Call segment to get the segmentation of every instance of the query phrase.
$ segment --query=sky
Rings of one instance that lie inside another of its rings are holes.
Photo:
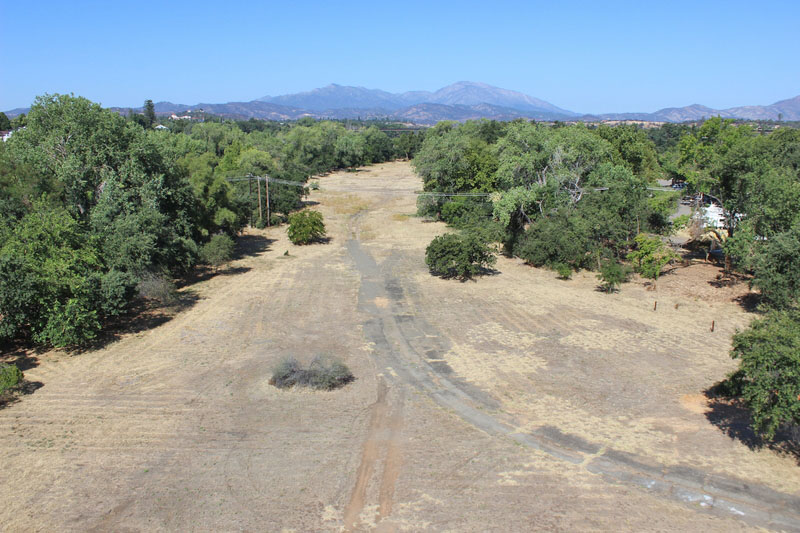
[[[698,103],[718,109],[742,105],[770,104],[800,94],[800,1],[658,1],[485,1],[317,2],[299,0],[279,2],[207,1],[20,1],[0,0],[0,111],[29,106],[37,95],[48,93],[75,93],[107,106],[141,106],[145,99],[187,104],[239,101],[304,91],[334,83],[401,92],[411,90],[432,91],[458,81],[474,81],[519,91],[572,111],[593,113],[654,110]]]

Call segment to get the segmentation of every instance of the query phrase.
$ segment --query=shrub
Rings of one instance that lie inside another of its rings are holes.
[[[417,216],[434,219],[439,219],[439,214],[442,208],[443,198],[425,194],[419,194],[416,202],[417,206]]]
[[[560,212],[549,217],[541,217],[535,220],[525,232],[517,244],[514,252],[527,263],[537,267],[550,266],[561,263],[569,265],[576,269],[586,267],[591,259],[591,246],[588,229],[582,219],[566,212]]]
[[[564,263],[558,263],[553,265],[553,269],[557,272],[559,279],[566,280],[570,279],[572,272],[572,268],[568,265]]]
[[[2,393],[9,389],[18,385],[23,378],[23,375],[16,365],[0,363],[0,393]]]
[[[211,240],[202,247],[200,254],[202,261],[216,268],[232,259],[235,246],[233,239],[229,236],[225,234],[217,234],[212,237]]]
[[[276,213],[274,213],[270,215],[270,225],[275,226],[276,226],[280,225],[286,221],[286,219],[283,215]]]
[[[486,268],[494,264],[496,259],[490,246],[473,233],[467,233],[462,235],[450,233],[435,238],[428,246],[426,250],[426,262],[431,273],[446,279],[450,278],[469,279],[481,273]]]
[[[56,301],[51,305],[45,325],[34,333],[34,339],[37,343],[48,344],[58,347],[84,345],[95,339],[101,327],[97,310],[92,308],[89,297],[78,296],[73,298],[69,298],[66,302]]]
[[[151,273],[145,273],[142,277],[137,286],[139,294],[142,298],[157,301],[163,305],[171,305],[177,301],[176,288],[172,282],[163,276]]]
[[[602,282],[601,287],[608,293],[614,292],[621,284],[628,280],[630,273],[630,267],[622,264],[614,260],[607,260],[600,265],[600,273],[596,276]]]
[[[296,386],[307,386],[319,390],[333,390],[354,381],[355,377],[346,365],[336,358],[318,356],[313,359],[308,368],[304,369],[297,360],[290,356],[281,360],[274,369],[269,383],[279,388],[290,388]]]
[[[102,305],[101,310],[104,316],[108,317],[120,315],[126,308],[136,293],[137,280],[131,273],[112,270],[103,275],[100,279],[100,289]]]
[[[290,388],[299,384],[304,384],[305,376],[305,371],[297,360],[290,356],[283,359],[277,364],[273,370],[273,374],[269,383],[279,388]]]
[[[674,252],[657,236],[649,236],[645,234],[638,234],[635,239],[637,250],[632,252],[627,255],[627,259],[634,263],[634,269],[643,276],[650,279],[657,280],[660,275],[662,268],[668,263],[678,258],[678,255]]]
[[[292,243],[297,245],[308,244],[322,238],[326,235],[322,214],[316,211],[307,210],[309,211],[303,211],[289,215],[288,237]]]
[[[36,303],[42,291],[39,281],[27,270],[25,262],[20,256],[0,255],[0,316],[0,338],[13,338],[24,332],[29,324],[35,322],[41,312]]]
[[[480,226],[490,221],[492,216],[492,204],[481,198],[461,197],[457,197],[444,203],[441,208],[441,219],[450,225],[461,229],[476,226]]]
[[[759,433],[770,439],[775,435],[776,431],[785,425],[800,425],[800,311],[773,311],[764,318],[754,321],[748,329],[734,335],[731,357],[740,360],[740,371],[743,375],[740,386],[743,400],[752,412],[753,427]]]
[[[339,360],[334,358],[316,357],[311,363],[308,370],[309,376],[310,386],[318,390],[332,390],[343,386],[351,382],[355,379],[349,368]]]
[[[687,228],[691,221],[691,215],[685,214],[677,217],[672,221],[673,229],[677,231]]]

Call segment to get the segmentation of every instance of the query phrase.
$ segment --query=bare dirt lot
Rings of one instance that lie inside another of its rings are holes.
[[[325,217],[330,243],[299,247],[289,244],[283,227],[247,233],[231,270],[181,289],[188,307],[154,327],[124,336],[102,349],[75,355],[43,353],[25,378],[43,383],[43,388],[0,411],[2,526],[5,531],[533,531],[733,531],[760,528],[800,530],[800,474],[796,456],[755,445],[736,406],[709,401],[702,392],[736,366],[728,356],[731,335],[753,318],[737,303],[747,287],[714,287],[717,268],[702,264],[677,269],[661,278],[655,291],[636,281],[612,296],[596,291],[597,280],[588,272],[562,282],[552,273],[500,257],[496,274],[467,284],[433,278],[424,266],[424,246],[447,227],[412,217],[419,183],[407,163],[398,162],[323,177],[310,199]],[[358,380],[336,392],[282,391],[268,385],[272,365],[288,354],[305,363],[319,353],[343,358]]]

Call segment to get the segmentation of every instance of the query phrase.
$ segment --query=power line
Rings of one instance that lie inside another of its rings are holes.
[[[266,181],[271,183],[275,183],[296,186],[301,187],[305,187],[308,185],[303,182],[292,181],[288,180],[284,180],[267,176],[236,176],[238,177],[233,177],[225,178],[229,181],[233,182],[254,180],[261,181]]]
[[[389,190],[363,189],[350,189],[338,191],[334,190],[328,190],[328,192],[367,193],[396,195],[400,196],[407,195],[439,197],[489,197],[496,193],[488,193],[468,192],[452,193],[429,191],[415,191],[409,192],[405,191]],[[280,179],[267,176],[249,176],[240,176],[225,178],[229,181],[234,182],[250,180],[255,180],[300,187],[307,187],[308,183]],[[597,188],[587,189],[578,188],[577,190],[581,192],[602,191],[609,190],[609,187],[595,187]],[[660,187],[646,187],[646,190],[665,192],[676,192],[671,189]]]

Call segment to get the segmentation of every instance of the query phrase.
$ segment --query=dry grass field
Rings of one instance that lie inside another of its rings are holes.
[[[731,335],[754,317],[743,308],[747,286],[715,287],[716,266],[701,264],[678,268],[661,278],[655,290],[636,280],[611,296],[598,291],[593,273],[578,273],[568,282],[512,259],[499,257],[495,274],[465,283],[431,277],[423,261],[429,240],[449,229],[413,216],[420,183],[407,163],[395,162],[321,177],[309,200],[324,215],[330,242],[301,247],[289,244],[284,227],[250,231],[240,240],[240,254],[228,270],[181,288],[185,308],[93,351],[72,355],[58,352],[29,355],[26,377],[44,386],[0,411],[0,524],[5,531],[731,531],[754,529],[800,530],[800,468],[796,454],[756,445],[740,408],[706,398],[703,392],[736,366],[728,355]],[[272,366],[288,354],[307,364],[316,355],[336,355],[349,365],[357,381],[337,391],[279,390],[268,384]]]

